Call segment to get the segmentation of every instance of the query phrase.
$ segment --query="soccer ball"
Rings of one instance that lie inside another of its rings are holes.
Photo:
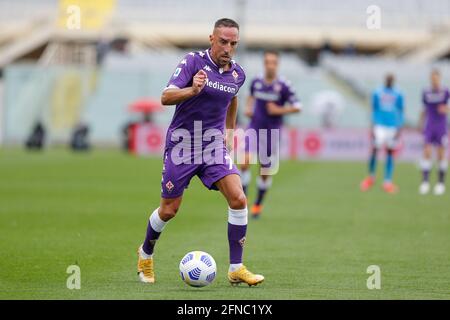
[[[217,269],[215,261],[212,256],[205,252],[199,251],[193,251],[186,254],[182,259],[179,264],[180,274],[183,281],[189,285],[195,287],[203,287],[208,285],[213,282],[215,278]]]

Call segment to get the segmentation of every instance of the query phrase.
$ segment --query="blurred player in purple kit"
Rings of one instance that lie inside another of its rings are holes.
[[[242,187],[238,170],[232,162],[225,145],[224,125],[228,129],[234,129],[237,112],[237,94],[245,79],[245,72],[232,58],[239,42],[239,25],[231,19],[220,19],[215,23],[212,35],[210,35],[210,48],[203,51],[189,53],[181,60],[163,93],[161,99],[163,105],[176,105],[175,113],[167,132],[161,185],[162,189],[160,206],[150,215],[145,240],[138,250],[138,276],[143,283],[153,283],[155,279],[153,261],[154,246],[167,222],[176,215],[181,203],[184,190],[194,176],[198,176],[207,189],[219,190],[228,201],[228,235],[230,264],[227,278],[232,284],[245,283],[255,286],[264,280],[263,276],[251,273],[242,263],[247,226],[247,202]],[[215,145],[215,161],[206,161],[203,157],[212,143]],[[199,134],[203,137],[199,145],[192,147],[190,139],[185,142],[186,134],[194,137]],[[211,143],[205,137],[214,130],[220,134],[214,135]],[[182,154],[178,152],[180,144],[184,144]],[[184,154],[187,145],[187,152],[193,151],[192,153]]]
[[[274,162],[278,161],[278,155],[277,153],[279,141],[271,138],[271,129],[280,130],[283,122],[283,116],[289,114],[300,112],[301,106],[294,92],[288,83],[278,76],[279,55],[278,52],[269,50],[264,53],[264,75],[254,78],[250,86],[250,96],[248,97],[245,114],[251,118],[248,130],[252,129],[256,131],[256,140],[253,146],[257,150],[252,150],[251,144],[246,141],[245,148],[245,162],[241,166],[241,176],[244,192],[246,193],[251,180],[251,172],[249,166],[251,154],[258,153],[258,158],[261,168],[267,169],[278,166]],[[262,203],[265,195],[272,183],[272,178],[268,169],[267,173],[261,171],[257,179],[258,191],[257,197],[251,209],[251,213],[254,218],[259,217],[262,211]],[[270,161],[265,162],[261,162],[260,152],[271,157]],[[260,135],[260,130],[267,130],[267,134]]]
[[[423,158],[421,162],[422,176],[422,182],[419,188],[419,194],[427,194],[430,190],[429,176],[432,165],[432,151],[434,145],[437,149],[438,167],[438,181],[433,190],[435,195],[441,195],[445,193],[445,177],[448,165],[446,150],[448,142],[447,119],[447,115],[450,111],[448,103],[450,98],[449,90],[441,85],[441,76],[439,71],[435,69],[431,73],[431,88],[424,90],[422,97],[422,101],[424,106],[420,119],[420,126],[424,136],[424,143]]]

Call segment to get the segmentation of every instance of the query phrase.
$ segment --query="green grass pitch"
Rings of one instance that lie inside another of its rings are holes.
[[[326,299],[450,299],[450,194],[441,197],[417,195],[419,172],[413,164],[397,164],[395,176],[401,190],[396,196],[384,194],[378,187],[366,194],[359,192],[358,185],[365,172],[365,163],[284,161],[268,195],[262,219],[249,222],[244,261],[250,270],[264,274],[267,280],[259,287],[231,287],[226,279],[228,248],[226,232],[227,206],[219,193],[206,190],[197,178],[192,181],[177,217],[169,223],[155,249],[156,283],[152,285],[139,284],[136,274],[136,249],[143,239],[149,213],[158,205],[162,164],[160,158],[139,158],[116,151],[96,151],[86,154],[74,154],[65,150],[48,150],[42,153],[30,153],[16,149],[2,149],[0,155],[0,299]],[[179,278],[178,265],[181,257],[190,250],[202,250],[210,253],[218,264],[218,276],[211,286],[199,289],[189,287]],[[81,269],[81,290],[70,290],[66,288],[67,266],[78,264]],[[381,267],[381,290],[368,290],[366,284],[369,275],[365,272],[370,264]],[[250,202],[254,199],[255,187],[254,183],[250,190]]]

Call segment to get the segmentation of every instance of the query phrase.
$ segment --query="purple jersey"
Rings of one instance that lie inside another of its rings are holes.
[[[427,134],[432,132],[447,133],[447,118],[446,114],[439,113],[438,109],[440,105],[444,104],[448,104],[450,97],[449,90],[446,88],[442,88],[438,90],[429,89],[425,90],[422,97],[426,115],[424,132]]]
[[[267,109],[267,102],[273,102],[279,106],[283,106],[287,103],[299,106],[299,101],[294,92],[288,83],[279,78],[278,78],[269,84],[266,83],[263,77],[256,77],[252,82],[250,88],[250,93],[255,99],[253,116],[250,123],[250,128],[259,129],[263,128],[270,129],[280,128],[282,124],[282,116],[277,116],[269,115]]]
[[[166,147],[172,147],[177,143],[178,139],[173,143],[172,136],[175,129],[187,129],[193,137],[194,133],[194,121],[201,121],[202,134],[209,129],[217,129],[224,133],[225,120],[228,107],[233,97],[235,97],[245,80],[245,74],[242,68],[232,59],[230,69],[225,71],[214,63],[210,56],[210,48],[209,50],[188,53],[180,62],[168,83],[167,88],[175,87],[180,88],[191,87],[194,75],[200,70],[204,70],[207,75],[207,82],[205,86],[199,94],[176,105],[175,112],[167,133],[166,140]],[[203,142],[204,146],[209,142]]]

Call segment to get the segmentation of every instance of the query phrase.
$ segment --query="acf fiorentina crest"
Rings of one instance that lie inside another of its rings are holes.
[[[243,237],[243,238],[239,240],[239,241],[240,244],[243,248],[246,240],[246,237]]]
[[[235,83],[237,81],[238,77],[238,72],[237,74],[236,70],[233,70],[232,75],[234,79]]]
[[[173,183],[169,180],[166,184],[167,185],[165,185],[168,192],[171,192],[174,187]]]
[[[274,89],[276,92],[280,92],[282,88],[281,85],[282,84],[277,83],[274,85]]]

